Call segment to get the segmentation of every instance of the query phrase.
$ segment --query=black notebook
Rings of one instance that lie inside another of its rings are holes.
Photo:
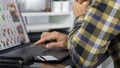
[[[69,57],[69,55],[68,51],[64,50],[62,50],[57,48],[55,49],[49,49],[42,52],[41,53],[40,55],[35,55],[34,57],[34,61],[37,62],[44,62],[47,63],[45,62],[50,63],[59,63],[65,60]]]

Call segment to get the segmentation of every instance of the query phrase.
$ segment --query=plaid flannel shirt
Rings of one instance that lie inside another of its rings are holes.
[[[103,55],[108,51],[108,53],[112,56],[115,61],[116,64],[114,65],[118,66],[116,65],[120,66],[119,63],[120,65],[120,38],[118,34],[120,33],[120,0],[96,0],[93,5],[91,5],[88,9],[88,10],[87,14],[79,16],[80,17],[76,18],[74,25],[74,27],[69,35],[68,40],[68,46],[70,53],[71,56],[74,62],[78,68],[94,68],[97,66],[95,66],[102,57],[103,59]],[[111,42],[110,44],[108,43]]]

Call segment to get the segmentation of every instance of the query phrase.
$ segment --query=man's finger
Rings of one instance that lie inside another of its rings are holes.
[[[44,48],[46,48],[46,44],[42,44],[40,45]]]
[[[60,43],[58,42],[51,42],[53,43],[48,43],[46,46],[47,49],[55,48],[59,47]]]
[[[66,43],[65,45],[64,41],[59,41],[57,42],[52,42],[47,44],[46,47],[47,49],[56,48],[65,48],[66,50],[66,45],[65,47]]]
[[[46,44],[46,41],[50,40],[46,38],[43,38],[34,43],[36,45],[42,44]]]
[[[47,41],[56,40],[56,36],[55,35],[52,35],[42,38],[36,42],[35,41],[35,45],[46,43]]]
[[[41,40],[38,40],[38,41],[33,44],[36,45],[41,44]]]

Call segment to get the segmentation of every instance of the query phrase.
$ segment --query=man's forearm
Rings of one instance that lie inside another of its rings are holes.
[[[120,31],[120,25],[119,21],[120,15],[117,14],[120,14],[119,9],[120,11],[120,4],[118,4],[113,1],[109,0],[107,2],[102,0],[103,1],[96,1],[94,5],[90,7],[88,11],[83,20],[83,21],[76,23],[75,22],[75,26],[74,28],[71,32],[69,36],[69,43],[70,53],[74,62],[76,63],[78,67],[89,67],[87,68],[94,66],[98,61],[103,56],[106,51],[108,47],[109,46],[105,44],[108,44],[108,41],[111,41]],[[103,7],[104,6],[108,9],[112,11],[105,11],[107,10],[105,9],[103,9]],[[110,3],[115,3],[114,6],[112,6],[114,8],[111,8],[111,5]],[[80,22],[81,23],[83,24],[80,26],[78,26]],[[117,5],[116,7],[115,5],[116,3]],[[113,9],[117,8],[116,10]],[[102,4],[103,4],[105,5],[101,5]],[[111,16],[112,13],[112,18]],[[115,10],[113,11],[111,10]]]

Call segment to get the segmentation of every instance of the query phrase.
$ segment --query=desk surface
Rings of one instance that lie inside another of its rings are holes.
[[[66,68],[64,67],[68,68],[67,67],[69,68],[69,66],[74,66],[74,65],[70,57],[68,58],[64,61],[60,63],[35,63],[29,66],[31,68]]]

